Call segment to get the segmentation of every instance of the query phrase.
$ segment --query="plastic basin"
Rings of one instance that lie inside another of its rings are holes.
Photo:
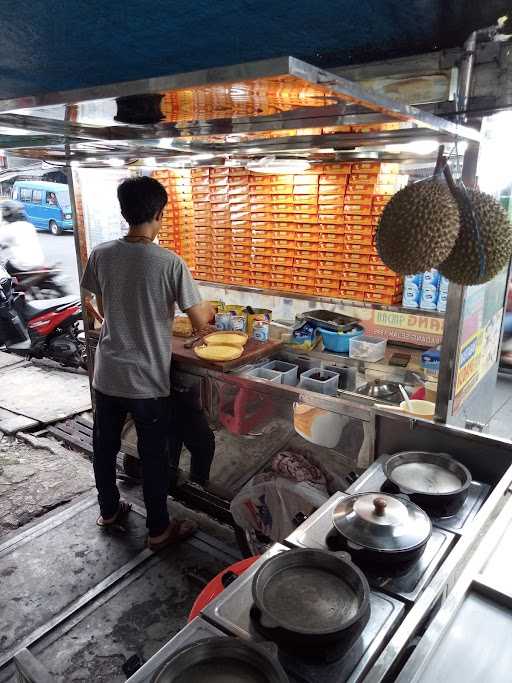
[[[338,353],[348,353],[350,346],[350,340],[358,337],[364,335],[364,329],[359,326],[351,331],[342,333],[335,332],[322,328],[319,330],[321,334],[324,346],[326,350]]]

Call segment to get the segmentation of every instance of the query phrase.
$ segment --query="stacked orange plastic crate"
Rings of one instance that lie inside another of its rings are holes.
[[[209,170],[206,168],[199,168],[190,170],[190,176],[192,197],[194,213],[194,235],[195,257],[195,274],[198,279],[207,280],[213,280],[212,243],[212,224],[211,226],[212,215],[210,199],[209,180]]]
[[[377,162],[317,164],[305,174],[273,175],[251,173],[242,168],[210,167],[177,172],[160,172],[154,173],[167,187],[172,205],[164,246],[173,248],[195,266],[195,277],[201,280],[319,296],[392,304],[400,302],[402,279],[384,266],[378,257],[374,242],[376,227],[384,206],[401,183],[397,165]]]
[[[159,234],[159,243],[164,247],[171,249],[183,257],[191,269],[195,270],[195,245],[194,206],[189,171],[178,174],[165,170],[154,171],[153,176],[165,186],[168,193],[169,201],[164,213],[161,230]]]
[[[375,244],[375,235],[380,216],[391,195],[399,188],[400,180],[398,165],[375,162],[354,162],[352,166],[344,202],[345,232],[339,295],[344,299],[368,301],[385,304],[396,304],[401,302],[403,279],[385,266],[380,259]]]
[[[160,170],[153,173],[153,177],[163,184],[167,191],[169,196],[169,202],[165,210],[161,230],[159,234],[159,244],[174,251],[179,251],[179,216],[177,213],[175,219],[175,201],[174,184],[171,183],[169,171],[165,170]]]
[[[351,163],[323,164],[319,178],[318,198],[319,204],[318,217],[320,228],[319,261],[318,273],[315,284],[315,293],[320,296],[339,297],[341,262],[344,248],[345,230],[345,220],[344,207],[347,184],[351,168]]]

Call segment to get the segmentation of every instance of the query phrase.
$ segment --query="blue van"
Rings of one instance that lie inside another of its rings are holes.
[[[23,204],[30,222],[39,230],[49,231],[54,235],[60,235],[64,231],[73,231],[73,226],[71,206],[68,185],[46,181],[24,180],[14,182],[12,193],[12,199],[19,201]]]

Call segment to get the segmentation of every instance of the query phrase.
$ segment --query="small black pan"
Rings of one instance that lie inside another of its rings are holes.
[[[403,493],[419,506],[432,514],[448,516],[454,514],[465,502],[472,479],[471,474],[467,468],[449,455],[441,453],[409,451],[393,455],[383,466],[384,473],[387,477],[386,490]]]

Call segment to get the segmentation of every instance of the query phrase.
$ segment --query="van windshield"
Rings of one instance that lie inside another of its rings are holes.
[[[70,199],[68,192],[62,191],[57,191],[56,194],[58,204],[62,210],[66,212],[71,210]]]

